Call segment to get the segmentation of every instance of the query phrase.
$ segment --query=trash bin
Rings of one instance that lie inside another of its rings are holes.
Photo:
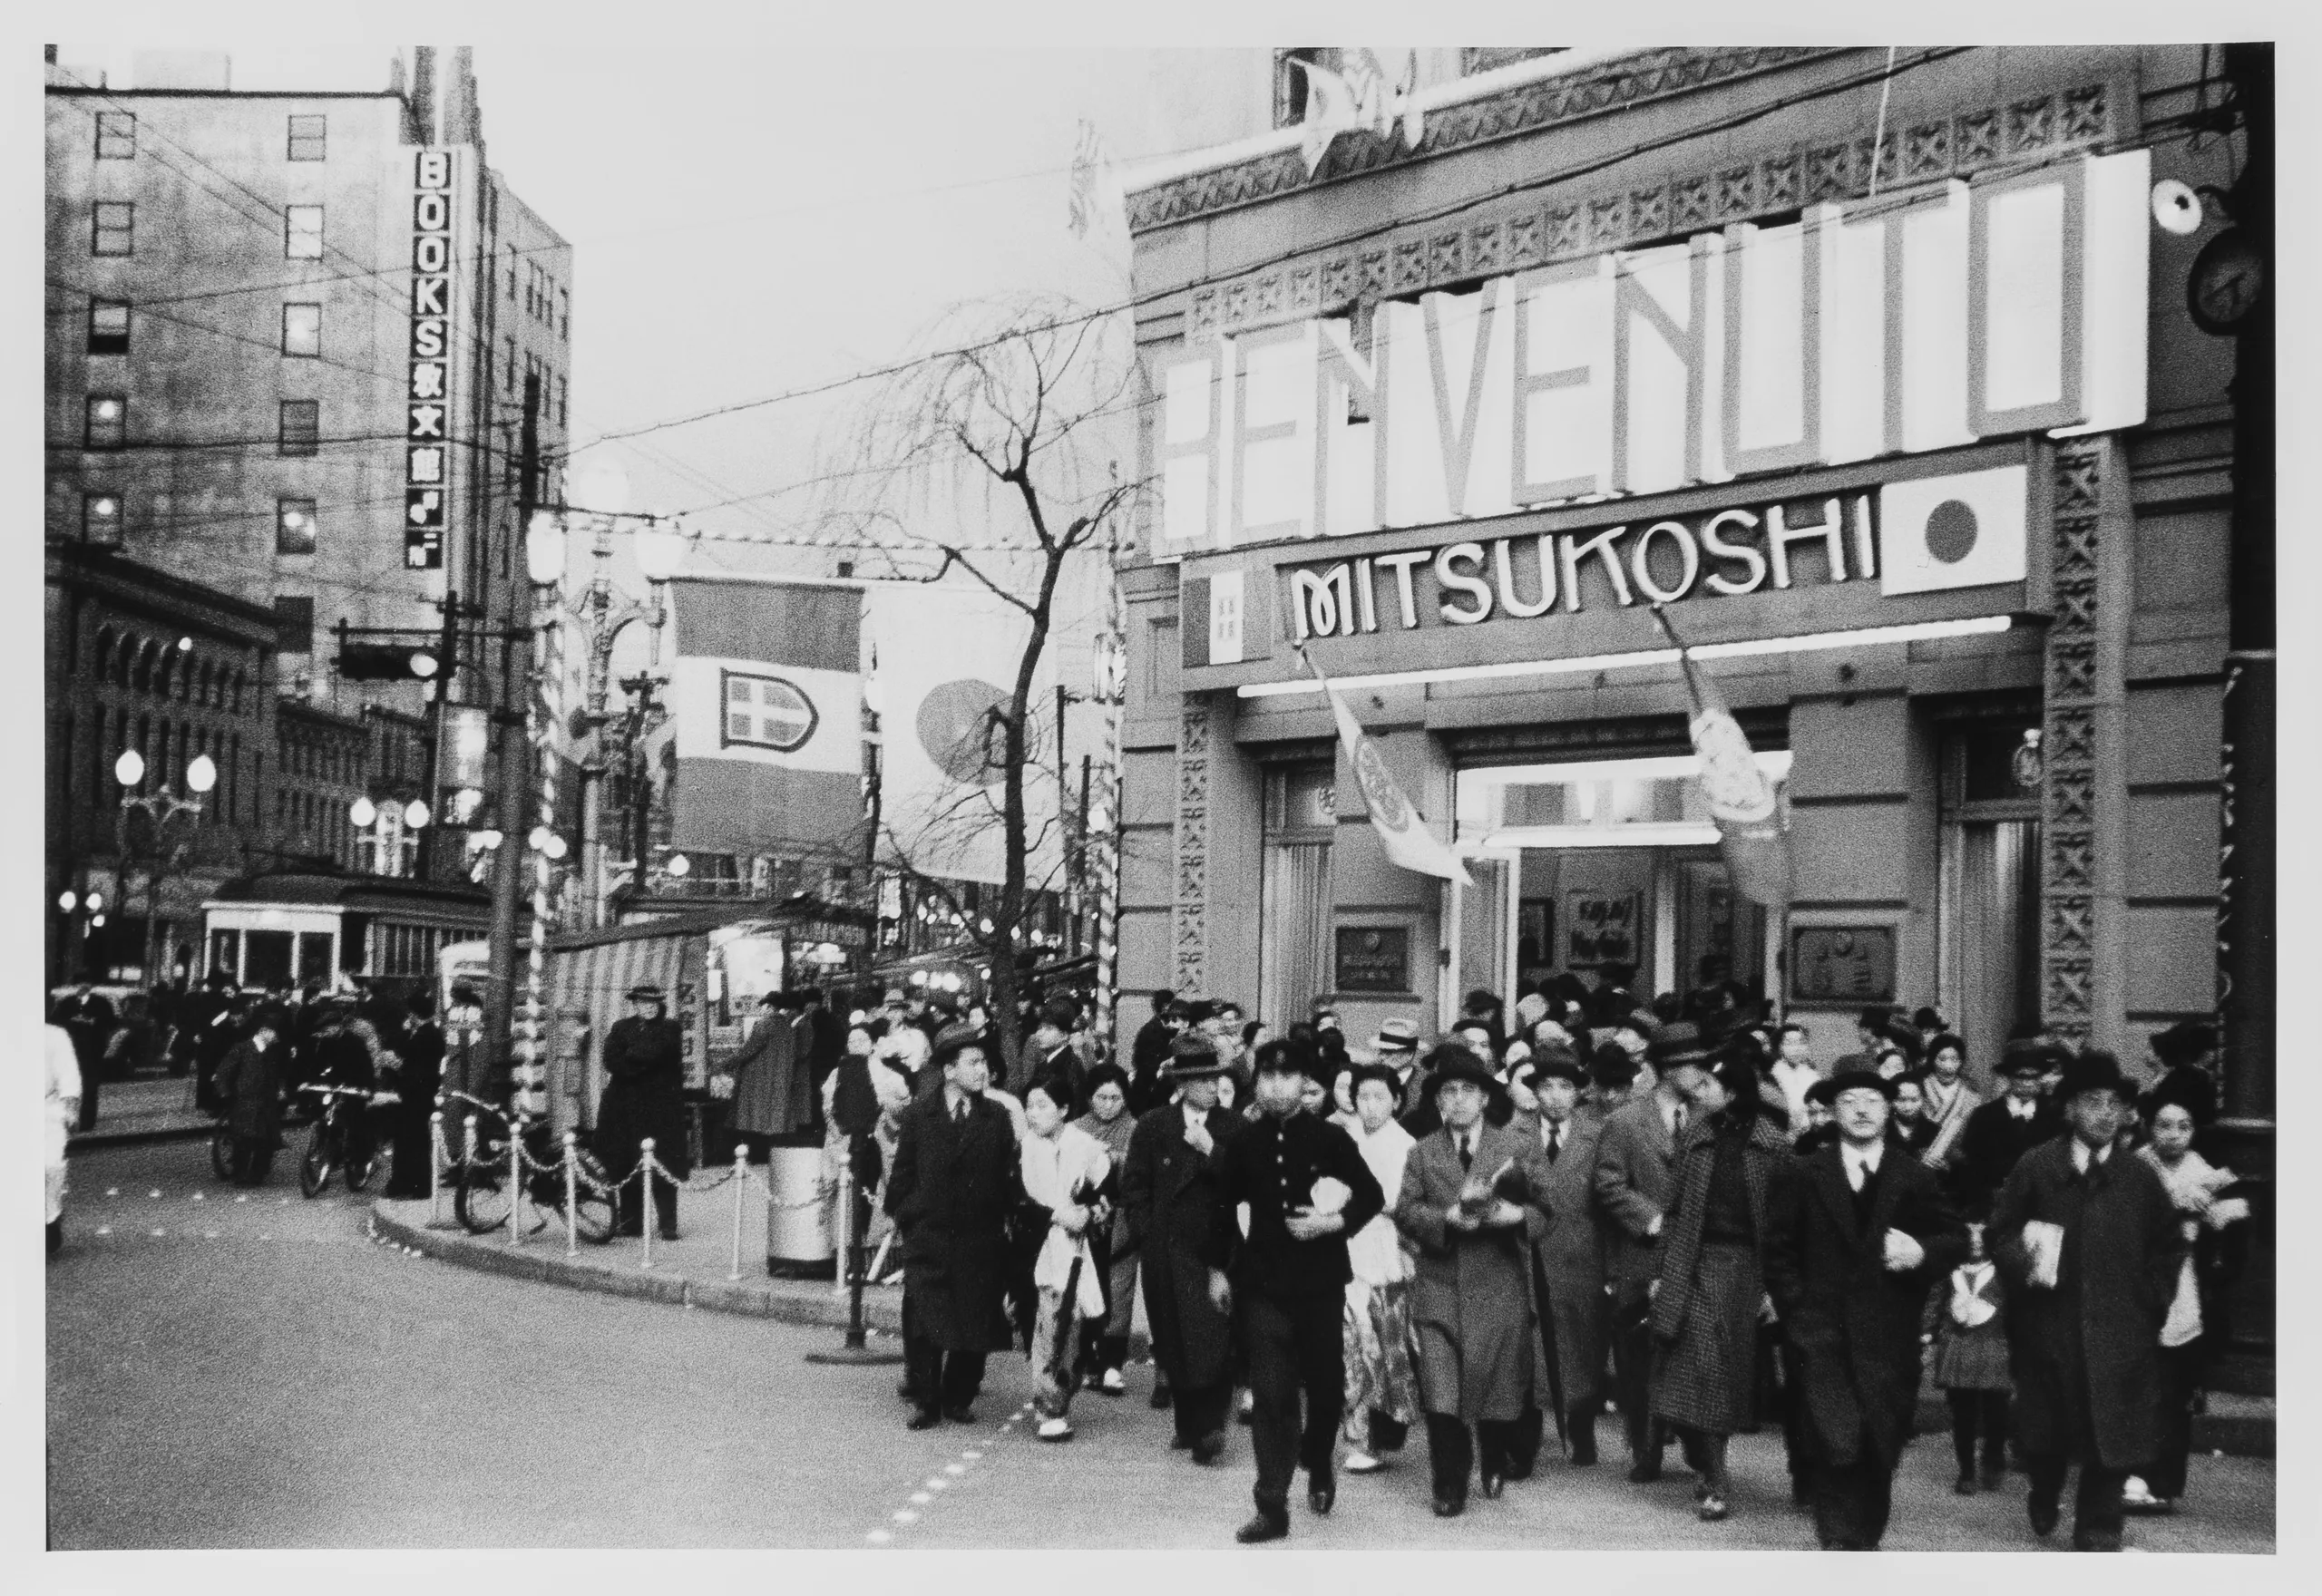
[[[834,1279],[835,1274],[835,1247],[828,1221],[827,1205],[820,1197],[824,1156],[820,1147],[776,1146],[769,1150],[766,1173],[770,1195],[766,1226],[767,1270],[770,1276],[802,1279]]]

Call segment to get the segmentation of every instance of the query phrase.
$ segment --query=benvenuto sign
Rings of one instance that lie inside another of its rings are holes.
[[[1154,450],[1161,487],[1161,555],[1500,516],[1537,506],[1669,491],[1742,477],[1958,447],[1993,437],[2125,428],[2144,419],[2148,158],[2138,152],[2084,157],[1969,184],[1958,180],[1845,207],[1817,205],[1786,227],[1738,226],[1668,246],[1549,266],[1488,281],[1474,291],[1380,305],[1368,350],[1356,348],[1350,321],[1321,318],[1208,341],[1160,361]]]

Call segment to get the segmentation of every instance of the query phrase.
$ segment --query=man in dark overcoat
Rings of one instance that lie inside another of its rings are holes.
[[[1522,1127],[1488,1124],[1484,1110],[1496,1081],[1479,1059],[1457,1049],[1439,1061],[1434,1078],[1441,1125],[1412,1147],[1393,1214],[1398,1229],[1418,1255],[1409,1299],[1418,1352],[1417,1371],[1428,1430],[1435,1513],[1449,1518],[1465,1510],[1471,1471],[1479,1460],[1483,1495],[1497,1499],[1505,1480],[1529,1462],[1520,1456],[1524,1416],[1532,1405],[1533,1334],[1527,1221],[1545,1202],[1545,1166],[1538,1146]]]
[[[1262,1044],[1254,1058],[1254,1095],[1261,1116],[1224,1145],[1220,1185],[1224,1206],[1249,1205],[1249,1234],[1234,1241],[1228,1270],[1237,1328],[1248,1363],[1257,1475],[1254,1494],[1257,1514],[1236,1533],[1243,1544],[1274,1540],[1288,1533],[1287,1495],[1295,1466],[1307,1469],[1310,1507],[1318,1514],[1329,1514],[1335,1501],[1334,1451],[1345,1394],[1343,1323],[1351,1270],[1345,1239],[1377,1217],[1388,1202],[1351,1137],[1322,1118],[1300,1111],[1306,1083],[1323,1079],[1321,1056],[1312,1047],[1277,1039]],[[1317,1203],[1314,1189],[1326,1179],[1344,1189],[1337,1207]]]
[[[263,1184],[274,1152],[279,1145],[288,1048],[279,1038],[287,1018],[273,1007],[262,1007],[253,1017],[249,1036],[229,1047],[219,1065],[216,1085],[220,1100],[227,1105],[227,1122],[233,1143],[230,1167],[235,1185],[255,1187]]]
[[[2081,1467],[2073,1532],[2075,1550],[2117,1551],[2122,1540],[2123,1481],[2151,1462],[2159,1451],[2160,1336],[2181,1264],[2181,1241],[2171,1198],[2152,1166],[2117,1145],[2133,1097],[2115,1056],[2091,1049],[2069,1064],[2058,1093],[2068,1132],[2025,1154],[2012,1170],[1993,1206],[1988,1234],[1993,1256],[2009,1280],[2008,1327],[2017,1429],[2031,1481],[2028,1511],[2034,1533],[2045,1537],[2058,1524],[2063,1478],[2073,1463]]]
[[[1801,1437],[1820,1543],[1825,1550],[1878,1550],[1890,1514],[1892,1477],[1912,1426],[1921,1371],[1919,1323],[1929,1291],[1967,1252],[1966,1231],[1931,1171],[1885,1135],[1896,1085],[1868,1070],[1832,1076],[1839,1139],[1779,1170],[1771,1190],[1764,1251],[1766,1285],[1783,1326],[1802,1411]]]
[[[915,1410],[906,1427],[922,1431],[944,1420],[971,1424],[988,1354],[1010,1342],[1002,1301],[1010,1268],[1007,1221],[1021,1192],[1017,1140],[1011,1117],[985,1094],[990,1066],[974,1031],[956,1025],[937,1037],[927,1066],[941,1077],[941,1088],[913,1101],[898,1114],[898,1142],[885,1192],[885,1209],[901,1231],[907,1392]]]
[[[1956,1156],[1952,1164],[1952,1195],[1968,1219],[1980,1219],[1988,1214],[1994,1197],[2017,1161],[2029,1151],[2056,1138],[2063,1128],[2058,1106],[2041,1094],[2040,1085],[2053,1061],[2049,1051],[2034,1040],[2008,1042],[1999,1069],[2005,1079],[2005,1094],[1979,1106],[1969,1115],[1959,1138]]]
[[[429,1194],[430,1161],[434,1154],[431,1130],[445,1050],[444,1032],[435,1017],[436,994],[431,987],[422,987],[410,996],[395,1049],[401,1061],[395,1081],[398,1100],[391,1114],[393,1152],[391,1181],[384,1195],[393,1198],[419,1198]]]
[[[1551,1041],[1537,1052],[1530,1083],[1537,1107],[1513,1122],[1538,1141],[1544,1165],[1545,1210],[1533,1221],[1533,1251],[1542,1330],[1536,1392],[1551,1396],[1559,1410],[1569,1461],[1577,1467],[1596,1463],[1596,1422],[1603,1406],[1610,1314],[1605,1285],[1605,1245],[1594,1208],[1593,1178],[1604,1121],[1580,1113],[1579,1094],[1587,1082],[1570,1047]]]
[[[1228,1069],[1199,1032],[1189,1029],[1173,1040],[1170,1074],[1179,1099],[1146,1114],[1136,1124],[1120,1173],[1122,1202],[1131,1243],[1139,1253],[1156,1364],[1172,1386],[1176,1448],[1190,1450],[1196,1464],[1213,1464],[1224,1449],[1226,1410],[1233,1392],[1228,1365],[1231,1344],[1230,1290],[1225,1272],[1234,1215],[1222,1191],[1222,1151],[1244,1123],[1217,1106],[1218,1080]]]
[[[1624,1421],[1633,1483],[1644,1484],[1659,1479],[1666,1438],[1651,1417],[1649,1389],[1652,1347],[1649,1321],[1653,1284],[1658,1278],[1665,1221],[1675,1202],[1674,1166],[1677,1138],[1690,1112],[1689,1095],[1702,1081],[1710,1055],[1700,1045],[1696,1028],[1681,1022],[1656,1046],[1654,1088],[1644,1096],[1624,1104],[1607,1116],[1598,1141],[1591,1183],[1610,1289],[1615,1397]]]
[[[640,1164],[642,1140],[653,1139],[655,1161],[679,1182],[691,1172],[683,1101],[682,1032],[677,1021],[666,1017],[663,989],[642,982],[625,994],[630,1012],[609,1029],[600,1056],[608,1080],[600,1100],[592,1148],[614,1181],[624,1182]],[[644,1202],[642,1186],[650,1182],[659,1234],[666,1240],[678,1240],[678,1184],[650,1173],[621,1185],[618,1198],[619,1234],[642,1235]]]

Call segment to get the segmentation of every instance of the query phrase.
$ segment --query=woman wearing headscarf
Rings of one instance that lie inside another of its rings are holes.
[[[1729,1055],[1693,1086],[1693,1114],[1678,1147],[1674,1173],[1675,1195],[1649,1319],[1654,1346],[1651,1381],[1652,1415],[1677,1433],[1691,1465],[1697,1470],[1698,1516],[1704,1522],[1722,1521],[1730,1513],[1727,1439],[1753,1423],[1757,1328],[1767,1304],[1763,1268],[1771,1184],[1790,1149],[1786,1135],[1761,1109],[1756,1080],[1745,1059]]]
[[[1350,1474],[1369,1474],[1384,1466],[1383,1454],[1400,1451],[1420,1405],[1410,1354],[1412,1334],[1408,1291],[1413,1266],[1400,1241],[1390,1208],[1374,1218],[1347,1242],[1352,1278],[1346,1289],[1345,1355],[1347,1378],[1343,1433],[1349,1450],[1343,1465]],[[1333,1118],[1354,1138],[1364,1162],[1390,1200],[1399,1192],[1414,1140],[1394,1119],[1400,1086],[1391,1069],[1371,1063],[1351,1071],[1352,1124]]]

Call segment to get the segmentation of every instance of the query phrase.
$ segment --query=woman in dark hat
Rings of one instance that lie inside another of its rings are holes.
[[[1679,1144],[1675,1168],[1676,1192],[1650,1317],[1653,1336],[1652,1413],[1677,1434],[1700,1477],[1696,1491],[1699,1516],[1706,1523],[1728,1517],[1731,1486],[1726,1457],[1728,1437],[1754,1420],[1757,1328],[1765,1294],[1762,1259],[1768,1230],[1770,1189],[1790,1151],[1789,1139],[1761,1107],[1754,1074],[1744,1061],[1728,1056],[1693,1090],[1693,1115]],[[1671,1052],[1672,1064],[1690,1060]]]
[[[649,1173],[621,1186],[617,1199],[620,1234],[641,1235],[644,1220],[643,1185],[651,1184],[659,1231],[665,1240],[678,1239],[678,1192],[691,1170],[683,1099],[682,1030],[675,1020],[667,1018],[663,989],[649,981],[631,988],[626,995],[630,1012],[609,1029],[601,1055],[607,1083],[600,1098],[592,1149],[615,1182],[623,1182],[640,1166],[642,1140],[654,1140],[654,1159],[673,1180]]]
[[[2010,1286],[2009,1340],[2016,1390],[2017,1433],[2031,1479],[2028,1510],[2033,1533],[2044,1538],[2058,1525],[2065,1474],[2075,1463],[2081,1471],[2073,1526],[2075,1550],[2119,1550],[2124,1482],[2161,1453],[2158,1394],[2163,1387],[2160,1342],[2182,1257],[2178,1215],[2166,1184],[2151,1164],[2117,1145],[2132,1099],[2115,1056],[2091,1049],[2067,1066],[2058,1095],[2068,1131],[2024,1154],[2006,1176],[1990,1213],[1990,1247]]]

